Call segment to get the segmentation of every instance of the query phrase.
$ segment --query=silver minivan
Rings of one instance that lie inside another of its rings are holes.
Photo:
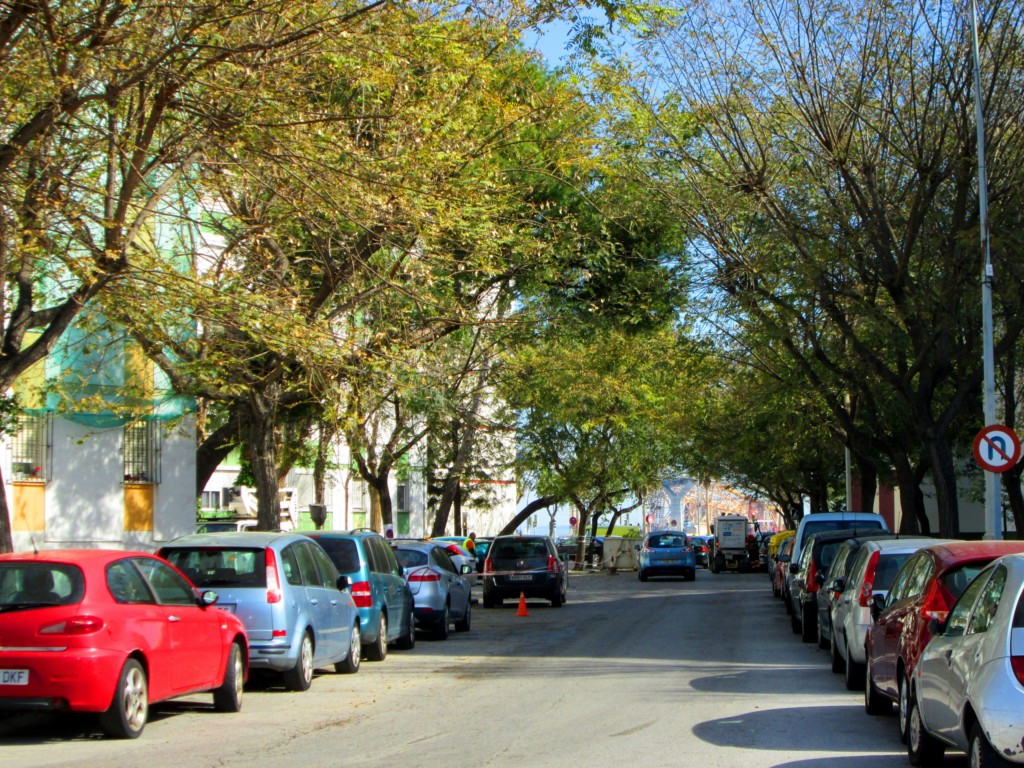
[[[361,657],[361,641],[358,610],[348,588],[348,578],[342,577],[321,547],[307,537],[292,533],[254,532],[226,532],[183,536],[161,547],[158,554],[179,568],[198,588],[215,590],[219,597],[217,607],[234,613],[245,626],[250,648],[250,668],[255,671],[262,669],[281,673],[286,688],[302,692],[310,687],[314,669],[333,665],[338,672],[351,673],[358,671]]]

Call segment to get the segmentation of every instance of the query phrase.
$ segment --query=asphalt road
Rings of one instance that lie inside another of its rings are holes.
[[[908,765],[893,717],[870,717],[863,712],[862,696],[845,691],[841,677],[830,672],[825,652],[798,640],[763,574],[713,574],[700,570],[696,582],[663,580],[640,583],[632,573],[572,575],[568,604],[555,610],[542,600],[528,603],[529,617],[518,617],[513,601],[494,611],[474,606],[472,629],[439,642],[421,638],[412,652],[391,651],[383,663],[364,663],[357,676],[320,673],[307,693],[292,693],[273,688],[247,691],[241,714],[213,713],[209,697],[194,697],[157,707],[140,740],[106,741],[87,717],[7,716],[0,719],[0,754],[4,768],[28,766],[173,768],[205,766],[271,766],[512,768],[658,766],[717,768],[890,768]],[[967,764],[961,756],[950,756],[944,765],[959,768]]]

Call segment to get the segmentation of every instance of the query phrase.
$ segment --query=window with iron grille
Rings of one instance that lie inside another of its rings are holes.
[[[11,467],[10,478],[15,481],[42,481],[49,478],[49,451],[51,444],[51,428],[52,420],[48,414],[21,414],[17,419],[15,429],[10,439],[11,453]]]
[[[160,483],[160,472],[159,433],[156,422],[141,421],[128,424],[124,426],[124,481],[135,483]]]

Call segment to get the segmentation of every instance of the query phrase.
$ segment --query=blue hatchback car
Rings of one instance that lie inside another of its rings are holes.
[[[193,534],[172,540],[157,553],[177,567],[199,588],[215,590],[219,597],[217,607],[232,612],[243,622],[250,645],[250,670],[268,670],[280,673],[287,688],[302,692],[310,687],[314,669],[332,665],[337,672],[352,673],[359,669],[361,654],[359,615],[347,583],[321,547],[301,534],[262,532]]]
[[[348,577],[351,583],[351,591],[359,612],[364,655],[368,660],[379,661],[386,657],[388,644],[393,642],[396,648],[407,650],[413,648],[415,643],[414,597],[404,575],[403,569],[385,538],[376,532],[359,530],[348,532],[335,532],[321,531],[308,533],[326,552],[341,574]]]
[[[648,533],[639,549],[639,560],[638,573],[640,581],[646,581],[649,577],[662,576],[681,576],[686,580],[691,581],[695,579],[696,559],[691,540],[683,533],[676,531],[654,531]]]

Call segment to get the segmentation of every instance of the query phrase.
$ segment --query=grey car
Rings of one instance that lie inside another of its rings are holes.
[[[392,543],[395,554],[403,569],[414,599],[414,611],[418,627],[430,630],[436,639],[447,639],[452,621],[457,632],[469,631],[471,623],[471,585],[468,574],[474,573],[469,564],[457,568],[445,547],[431,541],[399,540]]]
[[[320,545],[300,534],[260,532],[228,533],[190,534],[164,545],[157,553],[179,568],[200,589],[214,589],[219,596],[218,607],[233,612],[245,626],[250,648],[250,669],[280,672],[287,688],[302,692],[310,687],[314,669],[334,665],[336,671],[350,673],[358,671],[361,655],[359,615],[346,579],[341,576]]]
[[[947,746],[967,752],[970,767],[1024,764],[1024,750],[1021,739],[1021,715],[1024,705],[1024,555],[1014,553],[993,562],[972,581],[950,611],[945,622],[933,620],[930,626],[936,631],[914,667],[907,732],[908,755],[912,766],[933,765],[940,760]]]
[[[485,609],[500,605],[505,598],[534,597],[550,600],[552,607],[560,607],[565,603],[567,596],[567,570],[552,539],[546,536],[500,536],[495,538],[488,552],[483,571],[483,602]]]

